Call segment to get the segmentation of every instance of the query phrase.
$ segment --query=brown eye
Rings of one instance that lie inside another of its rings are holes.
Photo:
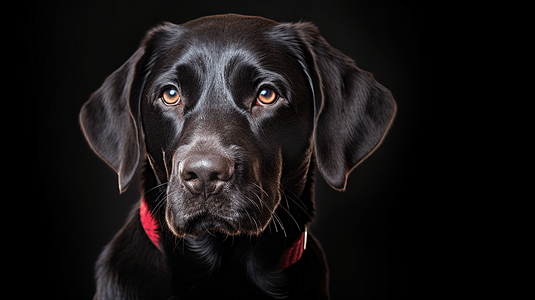
[[[165,104],[172,105],[180,104],[180,96],[176,88],[168,88],[163,92],[162,99],[163,100]]]
[[[272,104],[278,99],[278,95],[271,89],[267,88],[263,88],[258,95],[257,100],[257,104],[263,106],[267,105]]]

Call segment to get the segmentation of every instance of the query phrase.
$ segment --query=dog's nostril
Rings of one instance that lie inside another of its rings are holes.
[[[193,193],[198,193],[215,194],[220,192],[222,188],[222,183],[229,180],[232,176],[234,166],[231,160],[221,155],[193,155],[186,158],[183,162],[183,167],[180,175],[183,180],[185,186]]]
[[[182,175],[183,180],[188,181],[197,179],[197,175],[196,174],[192,172],[189,172]]]
[[[222,177],[220,173],[213,172],[215,173],[212,173],[210,177],[210,181],[222,180],[224,180],[219,177]]]

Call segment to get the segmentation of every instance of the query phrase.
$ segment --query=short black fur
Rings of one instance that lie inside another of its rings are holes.
[[[311,23],[281,24],[263,18],[234,15],[201,18],[181,25],[166,23],[150,31],[132,57],[106,80],[83,107],[80,114],[81,127],[93,150],[119,174],[119,191],[124,191],[141,164],[141,192],[152,214],[160,226],[160,252],[145,234],[136,205],[123,228],[105,248],[96,264],[97,299],[328,299],[328,275],[326,262],[319,243],[309,233],[307,248],[297,262],[282,271],[278,266],[282,254],[302,234],[314,215],[314,175],[316,167],[332,187],[343,191],[350,171],[378,147],[391,124],[397,108],[388,90],[375,81],[371,75],[357,68],[353,61],[327,44]],[[277,94],[276,100],[269,104],[259,103],[258,94],[266,89]],[[163,96],[170,88],[180,96],[180,101],[166,103]]]

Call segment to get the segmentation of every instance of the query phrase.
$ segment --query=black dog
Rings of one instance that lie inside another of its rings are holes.
[[[374,80],[372,75],[357,68],[352,60],[327,44],[314,26],[308,23],[281,24],[263,18],[234,15],[201,18],[181,25],[167,23],[150,31],[130,59],[106,79],[81,110],[80,121],[85,135],[94,151],[118,173],[120,191],[124,191],[138,169],[142,164],[142,200],[123,228],[103,251],[96,265],[97,289],[95,299],[328,299],[328,271],[320,244],[305,231],[314,214],[313,179],[316,166],[329,184],[337,190],[345,189],[347,175],[380,144],[395,115],[396,105],[389,91]]]

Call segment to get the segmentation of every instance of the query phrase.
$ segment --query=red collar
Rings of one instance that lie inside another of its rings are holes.
[[[307,238],[307,230],[305,225],[305,231],[300,237],[295,240],[291,247],[285,250],[279,262],[278,267],[279,271],[287,268],[296,262],[301,258],[303,252],[306,248]],[[143,197],[141,202],[140,209],[140,216],[142,225],[146,233],[155,246],[160,250],[161,250],[159,242],[159,225],[156,219],[153,218],[149,210],[145,201],[145,197]]]

